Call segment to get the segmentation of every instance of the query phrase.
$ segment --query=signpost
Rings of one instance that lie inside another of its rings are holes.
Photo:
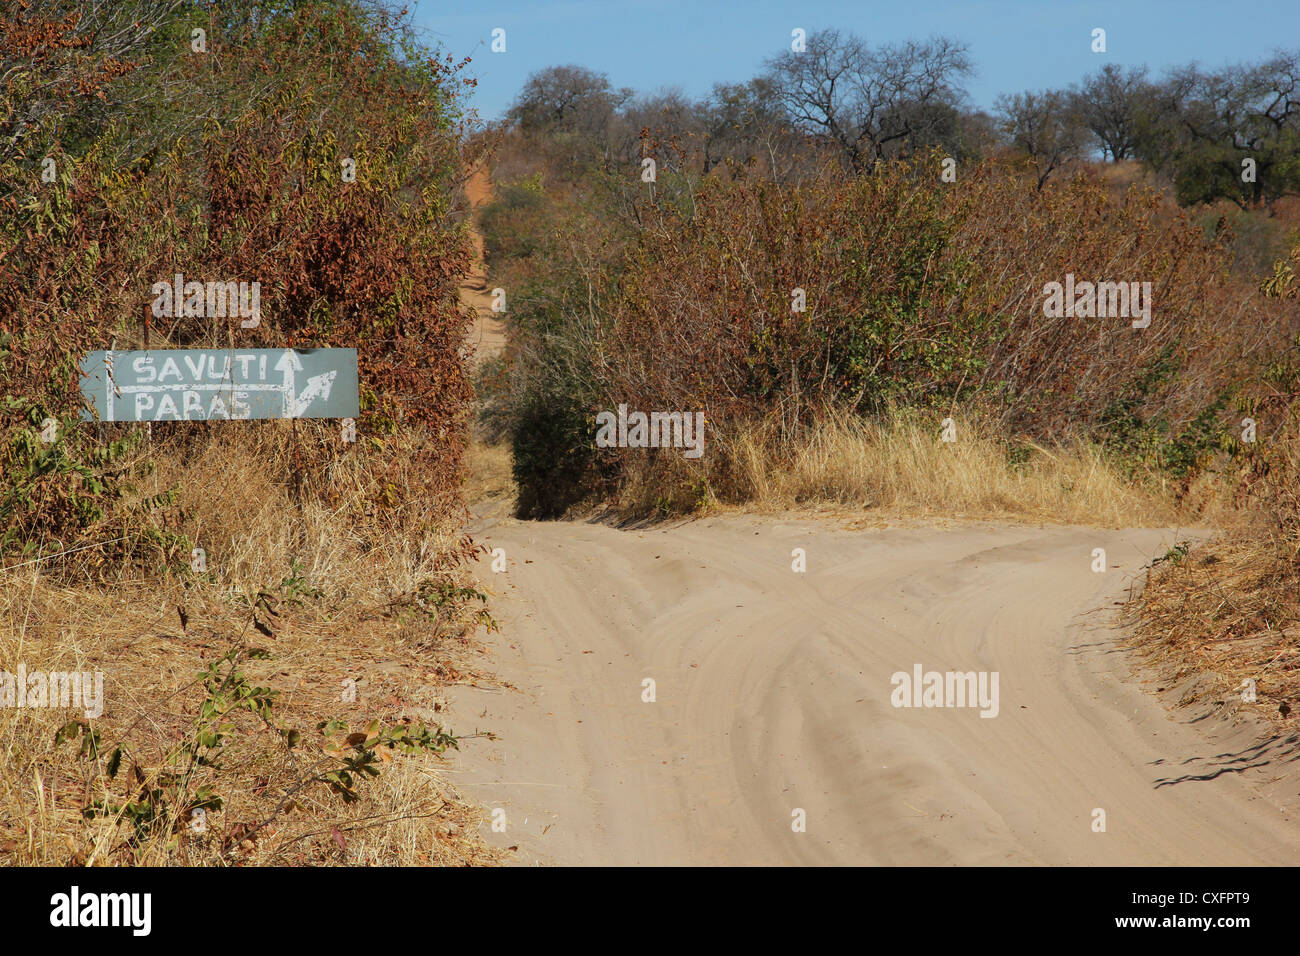
[[[81,363],[82,392],[102,421],[203,421],[282,418],[356,418],[359,414],[357,353],[355,349],[152,349],[140,351],[98,351],[87,354]],[[95,416],[86,410],[81,417],[91,421]]]

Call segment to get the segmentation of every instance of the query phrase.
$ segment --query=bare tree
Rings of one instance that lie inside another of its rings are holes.
[[[693,101],[678,87],[668,87],[656,91],[631,97],[622,106],[611,129],[606,159],[625,167],[637,164],[647,155],[653,155],[662,170],[679,170],[689,151],[689,144],[703,133],[705,106]]]
[[[1028,92],[999,96],[996,105],[1003,130],[1013,148],[1026,155],[1034,167],[1037,178],[1037,187],[1040,191],[1053,172],[1084,152],[1087,130],[1078,114],[1069,108],[1068,96],[1065,92],[1048,90],[1040,92]]]
[[[828,29],[809,36],[804,52],[789,51],[767,61],[765,76],[795,127],[827,136],[840,150],[852,169],[861,172],[886,157],[942,139],[946,129],[956,128],[956,110],[966,94],[958,81],[972,72],[965,46],[944,38],[871,48],[854,35]]]
[[[997,119],[992,115],[982,110],[976,109],[962,112],[959,118],[959,155],[976,158],[991,154],[1003,141],[1003,135]]]

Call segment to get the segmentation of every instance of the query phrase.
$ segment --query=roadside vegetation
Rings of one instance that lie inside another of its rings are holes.
[[[0,459],[0,673],[53,672],[103,673],[103,712],[92,717],[63,708],[0,706],[0,861],[25,864],[320,864],[489,862],[496,857],[477,837],[477,815],[438,774],[439,756],[477,733],[445,725],[441,687],[481,679],[468,664],[476,631],[495,626],[470,569],[479,549],[464,533],[460,482],[472,393],[462,346],[470,318],[455,293],[471,252],[455,203],[465,164],[462,65],[416,45],[400,12],[354,0],[221,4],[150,0],[90,4],[33,0],[0,11]],[[150,347],[358,348],[362,407],[352,436],[339,421],[240,421],[141,425],[81,422],[78,363],[89,350]],[[248,329],[232,318],[150,316],[151,285],[179,273],[192,280],[260,282],[261,323]]]

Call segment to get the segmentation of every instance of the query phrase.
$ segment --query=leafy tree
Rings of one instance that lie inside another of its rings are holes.
[[[1228,199],[1244,209],[1263,206],[1272,209],[1279,197],[1300,192],[1300,52],[1279,53],[1264,62],[1208,72],[1191,65],[1175,71],[1159,86],[1153,98],[1155,105],[1139,140],[1138,155],[1155,168],[1167,170],[1173,178],[1179,202],[1186,204]],[[1247,170],[1253,163],[1253,177]]]
[[[607,133],[615,110],[631,94],[628,90],[613,91],[607,75],[575,65],[557,65],[540,70],[530,75],[507,114],[507,120],[527,132],[556,131],[596,136]]]
[[[717,84],[703,107],[703,171],[707,172],[726,158],[742,161],[761,156],[773,162],[778,154],[787,155],[793,143],[788,123],[770,83],[760,78],[741,84]]]
[[[1140,132],[1143,108],[1149,89],[1146,67],[1125,69],[1115,64],[1107,64],[1098,72],[1086,78],[1071,98],[1073,106],[1105,155],[1115,162],[1134,156]]]

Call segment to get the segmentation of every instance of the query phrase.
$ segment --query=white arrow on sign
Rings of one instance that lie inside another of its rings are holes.
[[[275,370],[282,371],[283,375],[284,403],[284,418],[295,418],[297,405],[296,400],[295,377],[296,372],[302,370],[303,366],[295,353],[291,350],[286,350],[274,366]]]
[[[305,389],[297,397],[292,417],[300,417],[313,400],[317,398],[328,399],[332,385],[338,373],[336,369],[309,378]]]
[[[296,393],[296,373],[304,367],[293,350],[286,350],[273,368],[283,373],[283,386],[285,405],[284,418],[298,418],[315,398],[327,399],[337,374],[337,369],[309,378],[306,386],[301,394]]]

